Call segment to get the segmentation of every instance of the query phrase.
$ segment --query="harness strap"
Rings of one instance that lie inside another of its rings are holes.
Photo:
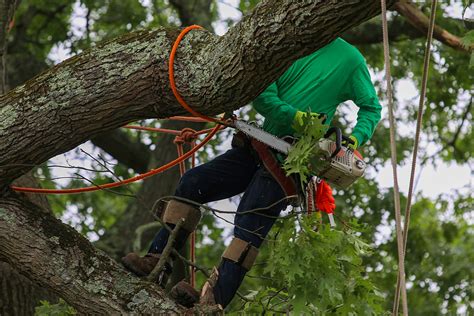
[[[182,219],[184,219],[184,224],[183,222],[182,228],[189,232],[193,232],[196,228],[201,218],[201,211],[196,206],[185,203],[180,201],[174,200],[170,200],[167,204],[162,214],[162,218],[165,223],[176,224]]]
[[[257,153],[259,157],[266,169],[279,184],[286,196],[293,196],[298,194],[297,186],[293,178],[286,175],[284,171],[281,167],[279,162],[273,153],[268,146],[261,142],[257,140],[252,138],[250,142],[253,148]]]
[[[223,253],[222,258],[228,259],[241,266],[247,270],[250,270],[254,263],[259,252],[257,248],[253,246],[249,243],[241,239],[234,237],[230,244]]]

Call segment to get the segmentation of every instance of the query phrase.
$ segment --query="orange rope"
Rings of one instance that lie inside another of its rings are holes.
[[[159,132],[176,135],[180,135],[180,131],[176,130],[167,129],[159,128],[148,127],[131,125],[127,125],[123,128],[138,130],[150,131],[155,132]]]
[[[177,136],[181,135],[182,131],[178,130],[167,129],[159,128],[148,127],[132,125],[127,125],[123,127],[125,128],[137,130],[142,130],[154,132],[158,132],[175,135]],[[208,128],[210,129],[206,129],[198,131],[194,131],[194,134],[197,136],[211,132],[214,128]],[[225,127],[223,126],[219,126],[219,130],[223,129]]]
[[[202,29],[202,27],[198,25],[191,25],[182,30],[175,41],[173,45],[169,59],[169,79],[171,88],[174,95],[182,107],[195,116],[203,119],[210,122],[221,123],[222,121],[202,114],[197,112],[190,107],[181,96],[178,91],[175,83],[174,74],[174,61],[177,49],[183,37],[190,31],[194,29]]]
[[[177,146],[178,158],[158,168],[149,171],[143,174],[124,180],[103,185],[99,185],[75,189],[47,189],[31,188],[12,186],[13,190],[21,192],[56,194],[69,194],[87,192],[112,188],[137,181],[151,176],[164,171],[178,164],[180,169],[181,177],[185,171],[185,165],[184,160],[193,155],[192,166],[195,167],[195,153],[211,139],[224,126],[218,125],[211,129],[207,129],[197,132],[191,129],[184,129],[180,131],[168,129],[128,125],[124,128],[166,133],[176,135],[175,142]],[[180,42],[186,33],[193,29],[201,28],[200,26],[194,25],[184,29],[179,35],[174,44],[169,59],[169,78],[172,91],[179,103],[188,111],[197,117],[190,117],[176,116],[169,118],[173,120],[201,122],[211,121],[217,123],[222,123],[223,121],[203,115],[193,110],[184,100],[177,91],[174,78],[174,60],[176,52]],[[191,262],[195,262],[195,243],[196,237],[194,231],[191,236],[190,255]],[[196,146],[195,142],[196,137],[205,133],[209,133],[201,143]],[[191,150],[184,154],[183,145],[184,142],[191,142]],[[195,270],[191,266],[191,285],[195,287]]]
[[[211,140],[211,139],[217,132],[221,127],[217,125],[217,126],[213,128],[211,132],[207,135],[203,141],[182,156],[158,168],[149,171],[143,174],[120,181],[106,184],[74,189],[49,189],[31,188],[12,186],[12,189],[19,192],[39,193],[54,194],[70,194],[94,191],[104,189],[108,189],[131,183],[140,180],[144,179],[151,176],[162,172],[178,164],[191,156],[198,150]]]
[[[70,194],[94,191],[104,189],[108,189],[135,182],[162,172],[178,164],[184,164],[184,160],[195,154],[195,152],[207,143],[223,126],[217,125],[213,128],[204,130],[198,132],[192,131],[194,137],[201,134],[209,133],[202,142],[186,153],[181,155],[176,159],[158,168],[149,171],[143,174],[120,181],[115,182],[102,185],[98,185],[74,189],[49,189],[33,188],[13,186],[11,188],[16,191],[21,192],[53,194]],[[174,60],[176,52],[180,42],[186,33],[193,29],[201,28],[200,26],[194,25],[184,29],[179,35],[174,44],[169,59],[169,76],[171,88],[179,103],[187,110],[199,118],[186,117],[180,116],[171,117],[170,119],[177,120],[200,121],[210,121],[218,123],[222,123],[222,121],[202,115],[194,111],[184,100],[179,94],[176,87],[174,79]],[[126,128],[141,130],[154,131],[168,133],[176,135],[182,135],[181,131],[166,129],[127,125]]]
[[[192,109],[184,100],[179,93],[176,86],[174,76],[174,60],[176,52],[180,42],[186,33],[194,29],[202,29],[202,27],[197,25],[192,25],[182,30],[175,42],[172,48],[169,60],[169,79],[171,88],[176,98],[181,105],[185,109],[196,117],[201,119],[205,121],[211,121],[217,123],[221,123],[221,121],[214,118],[209,117],[199,113]],[[193,264],[195,261],[195,232],[192,232],[191,236],[190,245],[190,259]],[[190,266],[190,283],[192,287],[195,287],[195,272],[194,267]],[[185,166],[183,161],[182,166],[180,163],[180,168],[181,176],[185,173]],[[177,144],[178,148],[178,154],[183,151],[182,144]],[[175,117],[173,118],[178,120],[182,117]],[[192,164],[194,168],[194,156]]]
[[[182,121],[197,122],[209,122],[207,121],[209,120],[198,117],[194,117],[180,116],[172,116],[174,117],[169,117],[168,120]]]
[[[193,264],[196,260],[195,255],[196,235],[196,231],[193,231],[191,235],[190,246],[190,259]],[[196,279],[196,270],[194,266],[190,266],[191,274],[190,280],[192,288],[193,287],[195,287]],[[194,168],[196,163],[196,156],[194,152],[191,163],[191,168]],[[191,144],[191,148],[194,148],[195,144],[194,140]]]
[[[176,144],[178,156],[182,156],[184,154],[183,145],[185,142],[190,144],[192,150],[195,146],[195,140],[197,136],[197,132],[193,130],[188,128],[182,130],[180,135],[176,136],[174,142]],[[195,261],[195,239],[196,241],[195,230],[191,233],[189,254],[190,260],[193,264]],[[193,266],[190,266],[190,283],[193,288],[195,286],[196,272]],[[181,178],[186,171],[186,167],[184,161],[179,162],[180,174]],[[195,162],[196,158],[194,152],[191,163],[191,167],[194,168],[195,166]]]

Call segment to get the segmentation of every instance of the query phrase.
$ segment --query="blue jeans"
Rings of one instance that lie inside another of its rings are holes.
[[[249,147],[238,147],[229,150],[211,161],[190,170],[184,174],[179,183],[175,195],[201,203],[205,203],[224,199],[245,192],[238,207],[234,222],[234,236],[246,241],[259,248],[274,223],[276,219],[253,212],[245,213],[245,211],[268,206],[284,198],[285,194],[280,186],[260,163]],[[218,269],[219,277],[214,290],[216,302],[224,307],[230,303],[242,281],[247,271],[239,265],[227,259],[223,259]],[[165,247],[169,234],[168,230],[162,228],[155,237],[149,251],[153,253],[161,253]],[[285,200],[260,213],[276,217],[289,203]],[[178,249],[184,245],[186,237],[178,237],[174,245]]]

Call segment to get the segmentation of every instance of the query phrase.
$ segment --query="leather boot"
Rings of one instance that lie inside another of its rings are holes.
[[[214,267],[212,272],[209,278],[204,285],[202,289],[201,293],[194,289],[190,284],[185,281],[181,281],[174,286],[170,292],[170,296],[179,304],[189,308],[193,307],[194,305],[198,303],[201,305],[213,306],[216,307],[213,313],[218,312],[219,315],[223,310],[222,306],[216,303],[213,292],[213,288],[217,281],[218,275],[218,270]]]
[[[161,254],[156,254],[150,253],[142,257],[135,253],[130,253],[122,258],[122,263],[124,267],[135,274],[140,277],[144,277],[149,275],[152,271],[158,262]],[[161,286],[165,286],[172,269],[171,265],[168,261],[165,265],[165,268],[162,274],[157,281]]]
[[[192,308],[195,304],[199,302],[200,293],[191,286],[188,282],[184,281],[180,281],[171,289],[170,293],[170,297],[180,304],[188,308]]]

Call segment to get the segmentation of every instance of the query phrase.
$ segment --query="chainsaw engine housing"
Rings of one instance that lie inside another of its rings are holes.
[[[336,149],[336,143],[328,138],[321,138],[316,146],[313,157],[310,162],[311,164],[311,169],[317,176],[338,187],[343,189],[348,187],[364,174],[366,165],[361,156],[344,147],[339,154],[332,158],[333,154]]]

